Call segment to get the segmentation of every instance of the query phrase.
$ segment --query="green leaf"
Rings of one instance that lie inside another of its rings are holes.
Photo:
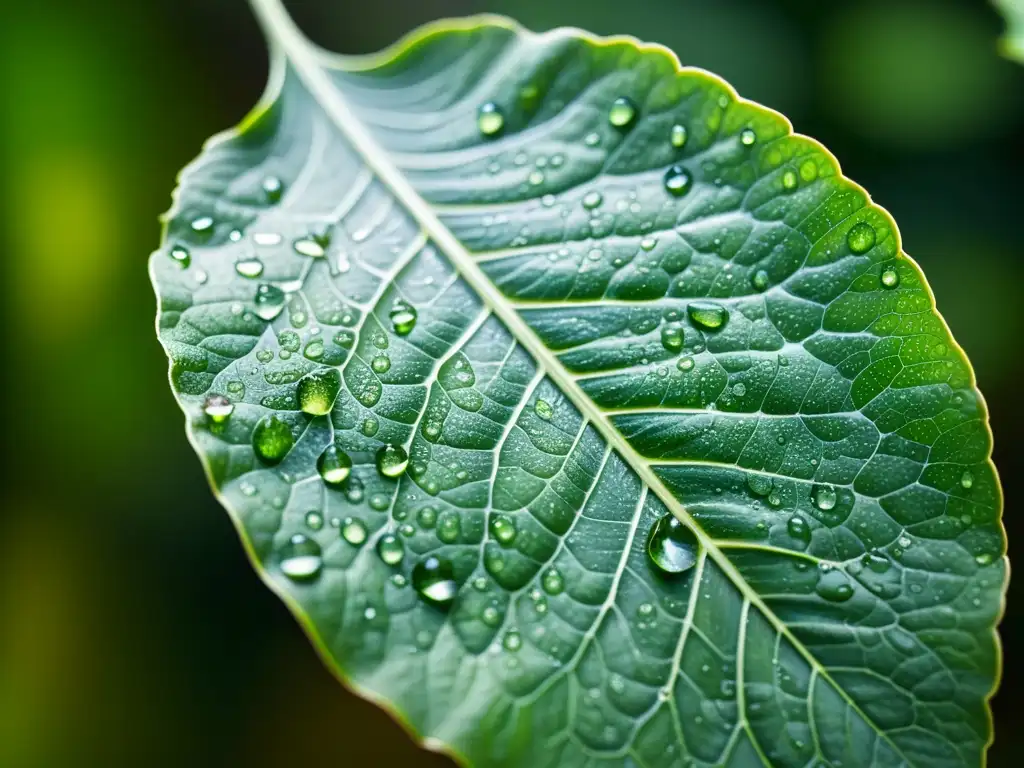
[[[981,765],[992,734],[987,702],[1001,670],[996,634],[1008,570],[986,412],[965,356],[947,331],[918,266],[903,253],[893,220],[840,172],[834,157],[775,113],[741,99],[718,77],[680,66],[670,52],[626,38],[597,39],[571,29],[536,36],[498,17],[431,24],[376,57],[338,57],[312,47],[273,0],[254,3],[271,41],[272,71],[266,97],[237,130],[218,136],[183,174],[151,272],[159,299],[158,326],[190,437],[262,576],[295,612],[332,668],[349,685],[395,712],[425,744],[480,766],[946,766]]]
[[[1000,42],[1000,48],[1005,56],[1024,63],[1024,0],[993,0],[996,7],[1003,13],[1007,23],[1006,30]]]

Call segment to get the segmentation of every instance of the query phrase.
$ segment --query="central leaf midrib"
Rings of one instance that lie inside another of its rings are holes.
[[[575,406],[673,515],[691,528],[704,549],[747,601],[758,609],[766,619],[833,688],[842,698],[908,765],[912,765],[899,747],[832,678],[829,672],[754,591],[716,543],[687,511],[641,456],[607,418],[607,414],[579,387],[569,372],[521,317],[512,305],[473,260],[472,256],[447,228],[365,129],[313,56],[309,42],[295,24],[279,0],[249,0],[268,39],[281,48],[271,47],[271,56],[284,55],[292,62],[297,73],[320,105],[368,166],[447,256],[460,274]],[[741,626],[738,631],[745,633],[747,627]]]

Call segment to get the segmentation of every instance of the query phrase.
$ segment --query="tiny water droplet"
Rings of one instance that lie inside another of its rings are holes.
[[[290,428],[275,415],[269,415],[260,420],[255,427],[252,434],[252,443],[254,451],[260,460],[269,465],[275,465],[281,462],[291,449],[294,443]]]
[[[553,418],[554,414],[553,407],[545,400],[538,398],[535,403],[534,410],[535,414],[542,420],[549,421]]]
[[[193,231],[198,234],[208,234],[213,231],[214,222],[212,218],[208,216],[203,216],[193,219],[190,225]]]
[[[312,510],[306,513],[304,520],[307,527],[314,531],[318,531],[322,529],[324,520],[322,515],[318,511]]]
[[[755,271],[751,278],[751,283],[754,288],[759,291],[763,291],[767,289],[770,283],[770,279],[768,274],[764,269]]]
[[[692,179],[688,171],[680,165],[672,165],[666,172],[664,176],[664,188],[673,196],[680,197],[686,194],[691,188]]]
[[[891,568],[891,562],[888,557],[876,550],[871,550],[863,555],[860,562],[866,567],[876,573],[885,573]]]
[[[454,600],[458,591],[458,585],[454,577],[454,569],[451,562],[446,559],[432,556],[416,564],[412,572],[412,583],[415,590],[428,602],[439,607],[448,607]]]
[[[678,148],[682,148],[685,144],[687,140],[687,131],[684,125],[678,124],[674,124],[670,131],[670,142],[673,147]]]
[[[685,572],[695,565],[700,547],[699,541],[692,530],[669,513],[657,520],[651,528],[647,541],[647,552],[653,563],[663,572],[673,574]]]
[[[794,191],[798,185],[798,178],[796,172],[791,169],[787,169],[783,173],[781,178],[783,189],[788,192]]]
[[[627,128],[633,123],[636,118],[637,111],[636,107],[631,100],[625,97],[619,97],[613,102],[608,114],[608,121],[614,127],[622,129]]]
[[[438,518],[436,532],[438,539],[444,543],[454,543],[459,537],[461,529],[460,519],[457,513],[450,511],[444,511]]]
[[[769,476],[752,473],[748,473],[746,479],[747,485],[752,494],[758,496],[767,496],[771,491],[773,487],[773,481]]]
[[[286,302],[286,295],[280,288],[267,284],[262,284],[257,287],[254,302],[256,314],[265,321],[273,321],[282,311]]]
[[[890,267],[883,270],[880,279],[882,286],[887,289],[892,289],[898,286],[900,281],[899,275],[895,269]]]
[[[552,567],[545,571],[542,577],[542,588],[550,595],[556,595],[561,594],[564,590],[564,579],[558,570]]]
[[[971,489],[974,483],[974,478],[973,473],[969,470],[965,470],[961,476],[960,481],[961,486],[965,489]]]
[[[820,510],[825,511],[831,510],[836,506],[837,500],[837,494],[833,487],[826,485],[815,485],[812,490],[812,497],[816,507]]]
[[[336,369],[330,368],[311,373],[301,379],[297,387],[297,398],[301,410],[309,415],[320,416],[330,413],[340,388],[340,374]]]
[[[312,237],[305,237],[293,241],[293,248],[295,252],[301,255],[313,258],[319,258],[324,257],[326,252],[323,245]]]
[[[511,630],[505,634],[502,643],[503,647],[510,652],[516,652],[521,648],[522,642],[521,637],[519,632],[515,630]]]
[[[503,129],[505,120],[503,114],[498,106],[493,102],[487,102],[479,107],[477,115],[477,123],[478,129],[483,136],[488,137],[492,137],[498,135]]]
[[[409,456],[405,449],[401,446],[389,444],[381,447],[377,452],[376,457],[376,466],[381,475],[390,478],[396,478],[403,474],[408,466],[409,462]]]
[[[794,515],[787,523],[787,530],[790,536],[806,545],[810,542],[811,536],[811,531],[806,521],[800,516]]]
[[[363,435],[369,437],[373,437],[379,431],[379,420],[371,415],[363,421],[360,429]]]
[[[347,517],[341,524],[341,534],[343,539],[349,544],[356,547],[360,546],[366,541],[368,534],[366,526],[360,518],[354,517]]]
[[[258,259],[247,259],[235,262],[235,270],[241,276],[248,278],[256,278],[263,274],[264,267],[263,262]]]
[[[342,450],[332,443],[323,452],[317,460],[317,469],[322,479],[330,485],[336,486],[345,482],[351,474],[352,464],[351,458]]]
[[[412,331],[416,324],[417,320],[417,312],[414,307],[403,301],[400,300],[395,302],[389,314],[393,329],[396,334],[400,336],[406,336]]]
[[[294,581],[308,581],[319,575],[323,566],[321,548],[315,541],[302,534],[294,534],[282,548],[280,554],[280,567],[282,572]]]
[[[694,368],[695,362],[691,356],[685,356],[680,358],[679,358],[676,364],[677,369],[683,372],[688,372]]]
[[[375,356],[371,361],[371,367],[374,372],[379,373],[385,373],[391,368],[391,360],[387,355],[381,354]]]
[[[648,252],[652,250],[656,247],[658,240],[652,236],[648,236],[641,239],[640,244],[641,249]]]
[[[744,128],[740,134],[740,141],[742,145],[749,147],[754,145],[756,141],[756,134],[754,130],[750,128]]]
[[[517,530],[514,521],[510,518],[504,515],[498,514],[491,518],[490,525],[491,533],[498,542],[504,546],[510,546],[514,541],[517,534]]]
[[[666,350],[673,351],[678,351],[683,347],[685,336],[682,326],[676,323],[670,323],[663,326],[661,330],[661,343]]]
[[[190,252],[184,247],[179,245],[171,248],[169,252],[170,258],[176,262],[183,269],[189,267],[191,260]]]
[[[224,422],[230,417],[234,410],[234,406],[228,398],[222,395],[215,394],[209,396],[205,399],[203,408],[204,412],[211,422],[215,424],[219,424]]]
[[[694,324],[705,329],[714,330],[722,327],[727,322],[729,315],[728,310],[718,303],[709,301],[692,301],[687,307],[688,315]]]
[[[377,543],[377,551],[380,558],[386,565],[395,566],[401,563],[405,554],[404,545],[400,539],[393,534],[388,533],[382,536]]]
[[[274,203],[278,202],[282,197],[284,186],[281,180],[275,176],[268,176],[262,180],[262,189],[268,201]]]
[[[591,210],[600,206],[603,201],[603,195],[597,191],[591,191],[584,195],[582,199],[582,204],[585,209]]]
[[[591,132],[584,137],[584,142],[587,146],[592,147],[598,145],[600,142],[601,138],[599,134],[595,132]]]
[[[307,343],[303,351],[305,357],[311,360],[318,360],[323,356],[324,350],[324,345],[322,340],[318,339],[313,339]]]

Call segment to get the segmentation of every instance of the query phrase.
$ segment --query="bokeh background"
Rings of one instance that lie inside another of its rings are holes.
[[[166,361],[154,335],[155,303],[146,268],[178,169],[196,156],[205,137],[236,123],[259,97],[267,71],[263,41],[244,0],[20,0],[5,7],[0,22],[0,283],[3,472],[0,512],[0,765],[14,768],[98,766],[446,766],[447,759],[418,751],[387,715],[342,689],[328,673],[285,608],[256,578],[183,433],[183,420],[166,383]],[[567,24],[661,42],[677,51],[684,64],[701,65],[729,79],[741,93],[786,113],[799,131],[820,138],[900,224],[906,248],[924,267],[942,311],[972,361],[991,409],[996,459],[1006,491],[1010,554],[1024,550],[1024,526],[1015,512],[1024,477],[1021,393],[1024,316],[1024,66],[1000,58],[996,42],[1004,23],[987,3],[945,0],[494,0],[293,0],[288,7],[316,41],[343,52],[372,52],[428,19],[487,10],[508,13],[536,30]],[[989,765],[1020,765],[1024,715],[1024,584],[1013,583],[1002,633],[1007,655],[1003,687],[994,702],[997,739]]]

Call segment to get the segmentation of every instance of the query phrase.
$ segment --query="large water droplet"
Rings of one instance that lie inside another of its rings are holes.
[[[517,532],[515,524],[513,520],[505,515],[499,514],[492,516],[490,523],[491,533],[498,542],[504,546],[508,546],[512,544],[516,538]]]
[[[625,97],[618,97],[613,103],[608,114],[608,120],[611,125],[617,128],[622,129],[628,128],[636,119],[637,111],[636,107],[631,100]]]
[[[680,197],[686,194],[690,190],[692,183],[692,179],[688,171],[680,165],[674,165],[669,167],[664,176],[664,187],[670,194],[676,197]]]
[[[289,426],[274,415],[269,415],[260,420],[255,427],[252,434],[252,444],[257,457],[266,464],[273,465],[280,463],[288,453],[294,444],[294,440]]]
[[[446,607],[450,605],[457,595],[458,585],[454,577],[454,570],[451,562],[446,559],[432,556],[416,564],[412,572],[412,583],[415,590],[428,602],[438,607]]]
[[[692,568],[696,563],[700,547],[699,541],[692,530],[669,513],[657,520],[650,530],[647,541],[647,552],[652,561],[661,571],[674,574],[684,572]]]
[[[368,532],[365,524],[360,518],[354,517],[347,517],[341,524],[341,534],[343,539],[349,544],[356,547],[360,546],[367,540]]]
[[[325,483],[336,486],[345,482],[351,474],[352,464],[351,458],[342,450],[332,443],[323,452],[317,460],[318,471]]]
[[[340,389],[340,373],[335,369],[331,368],[313,372],[302,378],[299,382],[297,388],[297,396],[300,408],[303,412],[315,416],[329,414]]]
[[[414,307],[403,301],[400,300],[395,302],[389,314],[393,329],[396,334],[400,336],[406,336],[412,331],[416,324],[417,318],[417,312]]]
[[[211,422],[215,424],[219,424],[224,422],[230,417],[234,410],[234,406],[228,398],[222,395],[214,394],[209,396],[205,399],[203,408],[204,412]]]
[[[262,320],[271,321],[281,313],[286,303],[286,294],[278,287],[268,284],[261,284],[257,288],[254,300],[255,312]]]
[[[191,262],[191,256],[189,250],[182,246],[175,246],[170,249],[169,254],[170,258],[176,262],[183,269],[187,268]]]
[[[504,126],[504,116],[499,107],[493,102],[487,102],[479,107],[477,117],[477,123],[478,129],[483,136],[490,137],[498,135],[502,130]]]
[[[687,140],[687,131],[684,125],[678,124],[674,124],[670,131],[670,142],[673,147],[678,148],[682,148],[685,144]]]
[[[321,548],[315,541],[302,534],[294,534],[282,548],[280,554],[280,567],[282,572],[291,579],[297,581],[308,581],[319,575],[323,565]]]
[[[389,444],[381,447],[377,452],[376,457],[376,462],[377,468],[381,475],[390,478],[396,478],[403,474],[408,466],[409,462],[409,457],[407,452],[404,447]]]
[[[729,316],[728,310],[718,303],[709,301],[693,301],[687,307],[687,312],[692,322],[702,328],[712,330],[720,328],[725,324]]]
[[[847,235],[847,244],[853,254],[861,254],[866,252],[875,244],[876,238],[876,234],[874,228],[869,224],[865,222],[859,222],[850,229]]]

